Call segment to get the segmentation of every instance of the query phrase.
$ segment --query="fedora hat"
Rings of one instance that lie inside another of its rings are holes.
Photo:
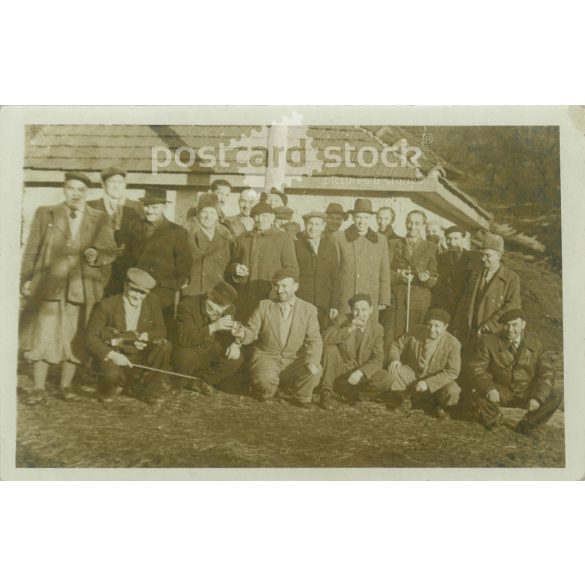
[[[335,214],[342,215],[344,220],[348,220],[349,214],[345,212],[342,205],[338,203],[329,203],[325,211],[326,214]]]
[[[167,203],[167,197],[166,190],[160,188],[152,187],[147,187],[145,191],[144,197],[140,198],[144,206],[152,205],[156,204]]]
[[[372,204],[369,199],[362,199],[360,198],[355,201],[354,209],[349,212],[353,214],[360,213],[366,213],[373,214]]]

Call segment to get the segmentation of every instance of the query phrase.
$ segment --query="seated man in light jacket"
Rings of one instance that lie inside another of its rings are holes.
[[[456,381],[460,373],[461,365],[461,344],[447,329],[451,316],[443,309],[429,309],[425,319],[425,325],[414,326],[391,345],[389,352],[389,362],[388,370],[392,379],[390,391],[395,392],[399,408],[409,410],[411,406],[429,407],[439,419],[449,418],[448,409],[458,403],[461,390]],[[409,394],[412,398],[411,405],[408,401]]]
[[[304,408],[311,408],[313,391],[320,379],[322,371],[320,364],[323,348],[317,317],[317,307],[295,296],[298,286],[298,275],[294,269],[284,268],[276,271],[273,277],[274,299],[261,300],[251,316],[247,324],[234,333],[236,338],[245,345],[255,342],[250,367],[250,378],[253,391],[262,402],[275,398],[279,389],[291,389],[291,403]]]

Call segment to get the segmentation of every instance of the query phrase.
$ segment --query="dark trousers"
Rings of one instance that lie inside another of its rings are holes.
[[[146,400],[161,395],[163,390],[162,386],[163,374],[135,368],[117,366],[112,362],[107,360],[99,362],[101,377],[99,389],[103,395],[110,396],[114,394],[116,387],[124,386],[126,392],[135,396],[140,399]],[[159,369],[168,369],[171,352],[171,344],[166,340],[161,340],[161,343],[153,344],[141,351],[128,356],[131,362]]]
[[[528,430],[532,430],[538,426],[546,423],[552,416],[559,406],[562,400],[562,393],[553,389],[545,401],[541,404],[539,408],[533,411],[527,411],[522,421],[522,425]],[[488,427],[493,425],[501,416],[501,412],[498,405],[489,401],[486,397],[474,392],[471,396],[471,403],[473,410],[478,417],[481,423]],[[530,388],[521,395],[514,394],[509,388],[498,384],[494,384],[494,388],[500,393],[500,405],[504,407],[514,407],[528,409],[529,402],[532,396],[532,392]]]
[[[369,377],[363,376],[360,382],[355,385],[349,383],[348,378],[353,372],[359,369],[359,365],[356,361],[349,362],[344,360],[336,344],[324,347],[323,360],[323,376],[321,386],[321,391],[333,391],[352,401],[365,400],[383,400],[390,390],[390,378],[388,372],[380,368]]]
[[[151,294],[156,294],[159,299],[163,317],[167,331],[167,337],[174,345],[176,342],[176,305],[177,291],[173,289],[156,287]]]
[[[173,352],[173,366],[176,372],[199,377],[209,384],[216,386],[233,374],[239,369],[243,362],[242,356],[236,360],[230,360],[225,357],[226,348],[213,343],[200,347],[185,347],[175,346]]]

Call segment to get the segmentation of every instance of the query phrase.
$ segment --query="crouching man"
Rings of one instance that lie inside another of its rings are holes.
[[[295,296],[299,286],[297,271],[289,268],[283,268],[276,271],[273,277],[274,299],[262,300],[253,312],[246,326],[241,326],[237,334],[238,339],[245,345],[255,342],[250,367],[250,378],[253,391],[262,402],[273,399],[279,390],[290,389],[290,400],[292,404],[305,408],[311,408],[313,391],[319,382],[322,371],[320,364],[323,346],[319,330],[317,307]]]
[[[553,390],[554,372],[545,358],[542,343],[530,332],[525,331],[526,323],[521,309],[511,309],[498,318],[504,329],[500,334],[481,336],[470,364],[471,380],[473,388],[472,403],[481,423],[489,429],[503,422],[503,416],[498,405],[525,408],[528,412],[515,428],[520,433],[529,434],[538,426],[548,421],[558,407],[562,398],[561,393]]]
[[[185,298],[179,303],[177,313],[177,335],[178,341],[173,350],[173,366],[177,372],[187,375],[197,376],[200,380],[190,383],[187,387],[206,395],[213,394],[221,383],[236,372],[243,362],[239,345],[235,343],[231,332],[236,324],[233,319],[237,294],[234,288],[225,282],[219,282],[212,290],[205,294]]]
[[[102,379],[99,388],[101,401],[109,402],[123,390],[152,405],[157,405],[162,402],[164,394],[162,374],[133,367],[136,364],[158,369],[168,369],[172,345],[166,340],[166,329],[158,297],[150,292],[156,285],[155,279],[149,273],[137,268],[130,268],[127,272],[123,293],[102,300],[93,311],[87,329],[87,348],[91,355],[96,358]]]
[[[383,369],[384,353],[384,329],[372,315],[374,311],[371,295],[359,292],[349,300],[351,314],[338,316],[335,321],[325,332],[323,338],[324,347],[323,366],[324,371],[321,387],[321,406],[325,409],[331,409],[331,396],[334,391],[351,404],[367,398],[382,398],[390,388],[389,374]]]
[[[461,343],[447,330],[450,319],[449,313],[440,309],[432,309],[427,312],[424,325],[414,326],[391,345],[389,352],[390,362],[388,368],[391,378],[391,389],[395,404],[399,409],[406,410],[419,407],[430,411],[440,419],[450,419],[449,409],[458,403],[461,390],[456,381],[461,371]]]

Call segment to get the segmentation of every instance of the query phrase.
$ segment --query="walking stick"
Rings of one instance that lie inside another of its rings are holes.
[[[130,362],[133,367],[164,374],[190,379],[190,380],[201,381],[201,379],[196,377],[191,376],[170,371],[160,369],[142,365]]]
[[[410,331],[409,330],[410,314],[410,306],[411,286],[411,282],[413,278],[413,274],[409,266],[407,273],[406,274],[407,280],[407,288],[406,311],[406,332]]]

